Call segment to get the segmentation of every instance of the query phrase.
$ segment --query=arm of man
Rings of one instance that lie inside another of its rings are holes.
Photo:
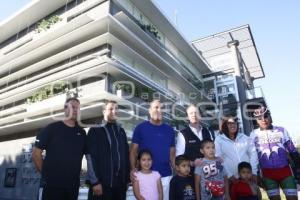
[[[139,145],[135,143],[133,143],[131,144],[130,155],[130,164],[131,170],[132,170],[136,169],[136,165],[137,155],[139,147]]]
[[[170,162],[173,169],[175,170],[175,156],[176,158],[175,153],[175,147],[171,147],[170,150]]]
[[[122,129],[124,133],[123,137],[125,145],[125,164],[126,170],[125,168],[126,172],[126,179],[127,183],[130,183],[130,172],[131,168],[130,163],[130,155],[129,146],[127,138],[127,135],[124,129],[122,127]]]
[[[163,188],[161,180],[161,179],[160,177],[157,181],[157,184],[159,196],[159,200],[163,200]]]
[[[176,187],[174,179],[173,178],[170,182],[169,191],[169,200],[174,200],[176,197]]]
[[[170,152],[170,162],[172,169],[176,170],[175,169],[175,159],[176,155],[175,144],[175,132],[173,128],[171,128],[171,137]]]
[[[178,132],[176,144],[176,156],[184,154],[185,150],[185,139],[182,133],[180,132]]]
[[[34,147],[32,153],[32,158],[35,166],[39,173],[41,173],[42,169],[43,160],[42,155],[43,150],[37,147]]]
[[[289,135],[289,134],[285,128],[283,131],[283,144],[285,148],[289,153],[290,159],[291,157],[292,162],[294,165],[294,173],[295,179],[300,180],[300,155],[291,138]]]
[[[94,142],[98,140],[96,140],[95,135],[97,134],[95,129],[93,128],[91,128],[88,133],[87,139],[86,150],[87,171],[87,179],[90,183],[92,187],[93,193],[93,195],[99,196],[102,195],[102,186],[97,176],[96,175],[93,164],[93,153],[98,150],[97,149],[96,146],[98,145]]]
[[[131,144],[130,155],[130,163],[131,169],[130,176],[131,182],[134,182],[136,180],[136,176],[134,174],[137,170],[136,165],[137,155],[139,147],[139,145],[135,143],[133,143]]]
[[[37,170],[41,173],[43,164],[43,155],[42,157],[43,150],[47,149],[47,147],[50,141],[51,130],[51,126],[49,124],[48,126],[44,128],[37,134],[35,142],[32,153],[32,159]]]
[[[133,133],[131,146],[130,151],[130,157],[129,155],[130,161],[130,166],[132,171],[135,170],[136,172],[136,164],[139,147],[139,143],[140,145],[143,140],[142,135],[141,125],[137,125],[134,130]]]
[[[130,176],[131,182],[133,182],[135,181],[137,177],[135,176],[134,172],[137,172],[137,157],[139,148],[139,144],[143,141],[142,132],[140,125],[138,125],[134,130],[132,140],[130,151],[130,155],[129,157],[130,161],[130,165],[131,169]]]
[[[300,156],[298,151],[293,142],[286,129],[284,129],[284,133],[282,134],[284,134],[283,139],[285,149],[288,151],[297,169],[300,169]]]
[[[92,163],[92,159],[90,154],[86,154],[87,166],[87,178],[89,181],[92,187],[93,193],[93,195],[99,196],[102,195],[102,186],[99,181],[95,173],[94,168]]]

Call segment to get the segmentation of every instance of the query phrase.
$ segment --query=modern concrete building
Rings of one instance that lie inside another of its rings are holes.
[[[223,116],[231,115],[238,117],[240,122],[240,130],[247,134],[249,134],[251,130],[257,126],[256,121],[248,118],[252,116],[253,109],[257,108],[260,105],[266,105],[266,101],[264,97],[262,87],[254,87],[254,81],[261,78],[264,78],[265,76],[251,30],[249,25],[246,25],[219,33],[200,39],[193,41],[192,44],[206,60],[212,68],[212,72],[204,75],[204,83],[206,92],[216,104],[218,106],[216,107],[211,106],[209,111],[211,115],[216,115],[219,120]],[[218,120],[211,121],[215,129],[218,128]]]
[[[169,103],[164,107],[168,110],[163,118],[170,123],[174,123],[174,116],[184,116],[184,104],[192,102],[196,103],[210,101],[208,97],[204,95],[204,81],[203,74],[210,74],[211,70],[207,62],[202,57],[182,36],[150,0],[78,0],[74,1],[56,0],[33,0],[32,2],[10,17],[0,23],[0,179],[0,199],[36,199],[39,182],[39,176],[33,167],[31,159],[31,151],[35,136],[40,129],[55,120],[62,119],[63,103],[68,96],[77,96],[81,102],[81,122],[88,126],[102,120],[102,107],[104,100],[114,100],[118,102],[121,122],[127,131],[129,140],[135,125],[147,117],[147,104],[154,96],[160,98],[162,102]]]

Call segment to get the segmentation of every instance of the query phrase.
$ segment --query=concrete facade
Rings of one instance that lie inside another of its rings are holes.
[[[167,105],[164,120],[179,129],[178,123],[184,120],[173,120],[175,115],[183,118],[185,113],[184,105],[193,102],[203,102],[210,101],[203,93],[203,74],[210,72],[210,67],[206,62],[182,36],[151,1],[129,0],[79,0],[66,2],[61,0],[42,0],[33,1],[9,18],[0,23],[0,29],[5,31],[0,34],[0,139],[1,143],[0,178],[3,183],[7,169],[10,178],[16,175],[16,182],[8,187],[0,186],[0,199],[22,199],[32,200],[36,198],[38,187],[38,175],[32,165],[30,157],[30,148],[36,134],[41,128],[54,121],[63,119],[63,105],[66,98],[73,96],[79,97],[81,104],[81,116],[80,121],[82,125],[88,127],[101,122],[102,116],[102,106],[105,100],[114,100],[118,102],[120,120],[128,135],[129,142],[135,125],[147,118],[148,103],[154,98],[158,98]],[[193,98],[188,98],[193,94]]]

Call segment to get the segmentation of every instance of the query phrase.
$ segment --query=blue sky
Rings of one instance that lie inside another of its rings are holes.
[[[190,41],[216,33],[246,24],[250,25],[252,32],[265,73],[266,78],[256,81],[254,85],[263,87],[264,93],[269,107],[272,113],[274,125],[285,126],[294,139],[300,138],[300,71],[300,67],[298,59],[300,58],[300,14],[299,10],[300,6],[300,1],[260,0],[251,0],[245,1],[229,0],[155,0],[155,2],[168,18],[175,24],[175,10],[177,10],[177,26],[180,32]]]
[[[216,33],[246,24],[250,25],[266,77],[255,82],[256,87],[262,85],[267,102],[272,114],[274,125],[284,126],[289,132],[293,139],[300,138],[300,116],[300,91],[299,87],[300,71],[300,65],[298,60],[300,57],[300,16],[299,11],[300,5],[300,1],[260,0],[250,0],[246,1],[230,0],[153,0],[167,17],[175,24],[175,9],[177,12],[177,27],[189,42],[190,41]]]
[[[230,0],[153,0],[167,17],[175,24],[175,10],[177,10],[177,27],[189,42],[190,41],[216,33],[246,24],[250,25],[260,58],[266,74],[266,78],[256,81],[254,85],[263,87],[266,99],[273,116],[274,124],[286,127],[294,139],[297,137],[300,138],[300,107],[300,68],[298,59],[300,58],[300,14],[299,10],[300,6],[300,1],[296,0],[283,1],[279,0],[250,0],[246,1]],[[0,11],[0,19],[1,21],[30,1],[31,0],[12,0],[1,2]]]

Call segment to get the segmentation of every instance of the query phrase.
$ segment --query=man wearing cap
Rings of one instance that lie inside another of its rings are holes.
[[[269,110],[265,107],[260,107],[254,111],[254,116],[259,126],[259,128],[253,131],[250,136],[254,141],[258,155],[262,178],[263,183],[270,199],[271,200],[280,200],[280,193],[279,186],[283,191],[287,200],[297,200],[297,189],[294,177],[288,161],[287,151],[294,162],[298,171],[300,171],[300,158],[299,154],[292,141],[288,133],[285,128],[277,126],[273,126],[271,116]]]

